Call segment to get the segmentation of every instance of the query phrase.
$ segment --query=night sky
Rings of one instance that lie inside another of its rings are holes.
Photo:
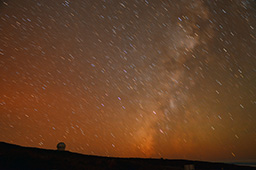
[[[55,149],[58,142],[65,142],[69,151],[93,155],[124,157],[142,157],[220,161],[256,161],[256,0],[73,0],[0,0],[0,141],[27,146],[51,149]]]

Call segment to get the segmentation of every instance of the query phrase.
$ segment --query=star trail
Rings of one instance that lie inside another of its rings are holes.
[[[121,157],[136,157],[222,161],[256,161],[256,39],[256,0],[73,0],[21,0],[2,0],[0,6],[0,140],[18,145],[55,149],[58,142],[65,142],[67,150],[86,154]]]

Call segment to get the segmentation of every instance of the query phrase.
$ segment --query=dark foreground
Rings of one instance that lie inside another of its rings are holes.
[[[71,170],[80,169],[85,169],[94,170],[94,169],[103,170],[112,169],[129,170],[184,170],[184,165],[189,165],[193,164],[196,170],[256,170],[256,168],[250,167],[233,165],[229,164],[204,162],[199,161],[177,160],[153,159],[127,158],[118,158],[106,157],[92,156],[74,153],[67,151],[59,151],[42,149],[26,147],[23,147],[2,142],[0,142],[0,169],[56,169],[67,169]]]

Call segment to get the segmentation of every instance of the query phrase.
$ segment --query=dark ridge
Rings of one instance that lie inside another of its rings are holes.
[[[115,170],[150,170],[184,170],[184,165],[194,165],[195,170],[256,170],[256,168],[252,167],[221,163],[215,163],[199,161],[181,160],[155,159],[133,158],[122,158],[106,157],[85,155],[71,152],[67,151],[63,151],[51,150],[28,147],[24,147],[16,145],[0,142],[0,169],[7,169],[5,170],[14,169],[55,169],[53,170],[62,169],[66,169],[73,170],[77,169],[102,170],[114,169]]]

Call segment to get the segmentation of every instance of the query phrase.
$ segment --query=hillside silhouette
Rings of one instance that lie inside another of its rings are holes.
[[[214,163],[199,161],[179,160],[157,159],[128,158],[124,158],[106,157],[85,155],[71,152],[67,151],[62,151],[42,149],[36,148],[26,147],[10,144],[4,142],[0,142],[0,169],[65,169],[69,169],[76,170],[74,169],[106,170],[111,169],[118,170],[116,169],[125,170],[184,170],[184,165],[194,165],[195,170],[256,170],[256,168],[251,167],[241,166],[230,164],[218,163]]]

